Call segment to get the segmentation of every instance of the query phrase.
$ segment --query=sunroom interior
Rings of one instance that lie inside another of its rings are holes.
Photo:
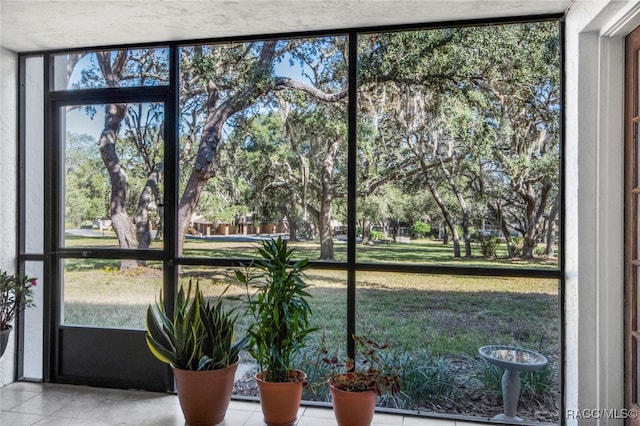
[[[19,316],[6,352],[0,359],[0,384],[5,390],[22,382],[173,392],[173,381],[166,367],[152,358],[144,341],[144,313],[161,291],[171,299],[180,285],[196,279],[211,297],[235,282],[234,271],[248,266],[260,241],[280,234],[310,261],[311,302],[318,328],[299,360],[323,378],[322,352],[358,357],[352,333],[391,343],[391,356],[405,377],[404,397],[379,400],[379,412],[414,421],[441,419],[487,422],[502,410],[501,373],[478,354],[481,345],[510,345],[542,353],[549,361],[543,370],[524,375],[519,414],[525,423],[582,424],[633,424],[638,401],[637,244],[636,170],[634,101],[626,100],[634,87],[625,48],[640,20],[640,2],[561,0],[530,2],[491,0],[196,1],[66,2],[1,0],[0,169],[6,172],[0,190],[0,269],[36,276],[35,305]],[[119,237],[114,169],[107,160],[110,151],[127,172],[130,196],[120,199],[131,217],[147,214],[148,228],[131,247]],[[518,150],[500,140],[517,140],[517,106],[527,113],[528,155],[515,162]],[[257,401],[250,377],[255,368],[248,356],[233,398],[237,401]],[[320,385],[304,396],[306,406],[331,407]],[[532,203],[510,183],[514,175],[531,178]],[[112,152],[104,147],[105,130],[116,117],[118,146]],[[256,90],[241,107],[223,109],[250,88]],[[249,71],[269,55],[268,78]],[[147,186],[156,189],[146,210],[140,207]],[[520,105],[524,88],[539,90]],[[216,158],[206,170],[207,154]]]

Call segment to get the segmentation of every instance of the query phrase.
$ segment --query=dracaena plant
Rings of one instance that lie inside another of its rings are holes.
[[[224,293],[212,302],[206,301],[196,281],[194,298],[191,298],[192,284],[190,280],[187,291],[181,286],[177,295],[172,319],[166,312],[162,294],[155,304],[148,307],[146,325],[147,329],[146,340],[150,351],[161,361],[180,369],[189,370],[212,370],[227,367],[238,361],[239,353],[247,344],[248,336],[234,342],[234,331],[238,316],[233,309],[223,307]]]
[[[323,362],[331,366],[330,383],[335,387],[342,390],[352,392],[360,392],[373,391],[379,396],[385,393],[395,397],[400,391],[400,375],[390,358],[383,355],[382,351],[387,350],[390,345],[378,343],[364,336],[353,335],[356,345],[356,353],[361,355],[357,361],[349,358],[341,362],[336,356],[328,357],[324,350]]]
[[[29,277],[25,275],[17,274],[13,275],[5,271],[0,271],[0,330],[4,330],[8,328],[16,315],[28,307],[35,306],[33,300],[33,287],[36,286],[36,278]]]
[[[310,326],[309,319],[312,311],[306,299],[312,296],[306,291],[309,286],[304,280],[304,271],[308,265],[308,259],[293,261],[294,249],[287,248],[287,241],[279,238],[266,240],[257,248],[258,256],[249,269],[259,271],[254,274],[237,270],[236,277],[247,288],[247,307],[252,320],[249,330],[250,342],[248,350],[257,363],[267,382],[285,382],[290,380],[289,372],[292,368],[292,356],[304,347],[307,335],[316,329]]]

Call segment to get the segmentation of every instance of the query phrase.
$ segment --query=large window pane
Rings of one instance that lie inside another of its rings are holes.
[[[158,262],[149,262],[134,269],[120,270],[121,260],[79,259],[68,259],[64,262],[62,323],[66,325],[82,325],[86,326],[133,329],[144,329],[147,306],[154,303],[158,299],[162,285],[162,264]]]
[[[64,247],[115,247],[132,249],[162,248],[163,225],[164,159],[164,108],[162,104],[148,103],[132,104],[82,105],[61,108],[64,155]]]
[[[242,43],[187,46],[180,49],[180,85],[181,100],[180,123],[180,231],[186,234],[183,254],[189,256],[248,257],[247,243],[278,235],[306,242],[304,254],[314,259],[345,259],[345,250],[335,247],[344,243],[347,134],[346,118],[347,102],[346,37],[324,37],[308,39],[288,39]]]
[[[486,265],[488,261],[494,264],[557,269],[557,226],[559,201],[559,51],[557,26],[553,23],[521,24],[364,34],[359,37],[358,125],[357,189],[358,236],[363,244],[358,246],[358,262],[407,262]],[[398,253],[393,259],[378,252]]]
[[[68,90],[98,88],[136,87],[165,85],[169,84],[168,58],[169,54],[168,48],[159,47],[146,49],[123,49],[107,51],[80,51],[53,55],[52,60],[54,64],[54,90]]]
[[[527,420],[558,422],[560,352],[557,281],[553,280],[368,272],[357,272],[357,334],[365,335],[380,343],[389,343],[388,356],[402,372],[404,394],[397,400],[386,400],[386,404],[408,409],[450,414],[459,413],[489,418],[501,412],[502,406],[498,397],[502,370],[492,368],[478,357],[478,348],[487,345],[510,345],[541,352],[549,359],[549,367],[531,377],[524,377],[536,390],[526,389],[522,394],[519,415]]]

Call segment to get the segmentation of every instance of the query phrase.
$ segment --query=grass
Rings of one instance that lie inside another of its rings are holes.
[[[478,347],[487,344],[507,344],[516,343],[536,349],[550,344],[557,345],[559,331],[557,283],[552,280],[431,275],[370,272],[358,272],[357,277],[357,332],[408,350],[412,348],[426,348],[435,355],[455,353],[474,355]],[[107,265],[101,269],[81,269],[76,262],[69,262],[65,275],[65,323],[138,328],[144,328],[144,312],[147,305],[154,302],[160,291],[162,278],[159,265],[151,265],[135,271],[121,272]],[[320,327],[327,341],[342,344],[346,338],[346,272],[311,270],[309,274],[312,295],[313,325]],[[185,267],[181,281],[185,284],[189,278],[198,279],[205,295],[214,296],[221,293],[227,283],[234,283],[233,271],[227,268]],[[242,295],[244,289],[237,285],[228,294]]]
[[[405,362],[407,370],[412,371],[409,394],[400,404],[406,407],[419,407],[421,398],[436,392],[440,382],[442,392],[451,393],[451,377],[445,375],[446,365],[438,360],[478,358],[477,351],[480,346],[491,344],[514,345],[540,351],[551,360],[552,380],[538,380],[540,392],[557,385],[559,349],[558,281],[547,279],[442,275],[358,271],[356,277],[356,307],[357,333],[367,335],[377,341],[388,342]],[[132,271],[120,272],[118,260],[68,259],[65,264],[64,287],[64,321],[69,324],[144,329],[145,308],[158,297],[162,284],[162,265],[156,262]],[[347,275],[345,271],[310,269],[307,274],[311,287],[312,325],[320,328],[312,337],[303,358],[308,368],[315,368],[318,378],[326,373],[315,357],[323,346],[331,353],[346,354],[346,321]],[[463,262],[486,266],[500,262],[520,265],[519,261],[475,259],[451,259],[450,247],[426,241],[419,244],[387,244],[375,246],[358,247],[358,254],[368,261],[414,261]],[[186,284],[189,279],[198,280],[205,296],[212,297],[220,294],[229,283],[233,285],[227,294],[241,296],[245,291],[236,281],[232,268],[197,266],[183,266],[179,282]],[[255,243],[226,243],[224,254],[235,253],[249,258],[255,248]],[[313,254],[317,247],[310,243],[292,243],[301,257]],[[211,244],[201,246],[202,252],[195,252],[190,242],[190,254],[211,255]],[[552,266],[554,262],[534,261],[523,265],[546,268]],[[423,364],[407,364],[410,359],[421,359]],[[248,319],[243,317],[239,325],[245,329]],[[532,389],[537,384],[534,376],[529,384]]]
[[[504,266],[546,269],[558,269],[558,258],[511,259],[507,257],[507,249],[505,244],[498,244],[497,257],[488,259],[483,256],[479,243],[472,243],[472,257],[454,258],[452,244],[443,244],[440,240],[420,239],[407,244],[388,242],[382,242],[371,245],[358,244],[356,248],[356,258],[358,262],[367,263],[389,262],[394,263],[418,263],[461,266],[482,266],[487,267]],[[190,257],[241,258],[251,259],[259,240],[248,238],[218,236],[208,239],[186,239],[183,256]],[[117,241],[112,231],[105,231],[104,236],[86,237],[65,235],[65,247],[117,247]],[[291,241],[290,246],[295,248],[300,258],[318,259],[319,254],[319,243],[312,241],[303,242]],[[334,258],[338,261],[347,261],[347,244],[336,238],[334,245]],[[154,241],[151,249],[162,249],[162,242]]]

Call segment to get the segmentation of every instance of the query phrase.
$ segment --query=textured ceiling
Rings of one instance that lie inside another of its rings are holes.
[[[559,13],[564,13],[573,0],[308,0],[188,0],[184,1],[150,0],[54,0],[50,1],[32,0],[0,0],[1,29],[0,45],[18,52],[145,42],[180,40],[325,29],[334,29],[378,25],[401,24]]]

